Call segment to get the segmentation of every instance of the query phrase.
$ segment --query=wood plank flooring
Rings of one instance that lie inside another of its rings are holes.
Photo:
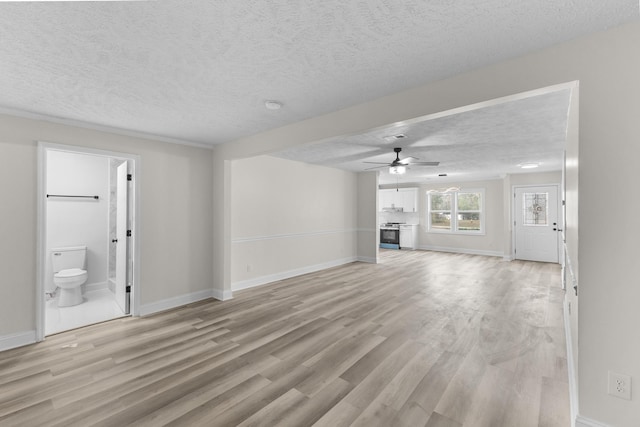
[[[47,337],[45,342],[0,353],[0,425],[5,426],[316,426],[368,426],[484,427],[569,426],[569,404],[559,265],[518,261],[506,262],[498,258],[422,251],[382,251],[380,265],[355,263],[236,293],[231,301],[208,300],[145,318],[126,318]]]

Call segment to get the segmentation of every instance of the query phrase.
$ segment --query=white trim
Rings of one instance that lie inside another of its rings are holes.
[[[358,261],[358,257],[349,257],[309,266],[296,269],[273,274],[237,282],[233,283],[231,287],[233,291],[243,290],[286,279],[338,266]]]
[[[510,262],[514,260],[514,257],[511,255],[503,255],[503,261],[505,261]]]
[[[332,230],[316,231],[300,233],[285,234],[269,235],[259,236],[241,237],[232,239],[231,243],[245,243],[259,241],[279,239],[296,238],[326,235],[348,233],[353,233],[363,231],[374,231],[376,230],[354,229],[343,229],[341,230]]]
[[[575,422],[575,427],[610,427],[610,426],[588,418],[578,415]]]
[[[195,302],[210,298],[213,298],[213,290],[205,290],[182,295],[147,304],[140,305],[140,315],[145,316],[179,307]]]
[[[420,250],[423,250],[454,253],[474,255],[479,255],[499,257],[504,257],[504,253],[499,251],[493,251],[479,250],[463,248],[457,248],[437,246],[425,245],[421,245],[417,248]]]
[[[213,289],[212,293],[212,297],[218,300],[222,301],[226,301],[234,298],[231,290],[227,290],[221,291],[217,289]]]
[[[46,151],[42,143],[38,143],[37,152],[37,225],[36,223],[37,233],[36,286],[35,319],[35,341],[40,342],[44,340],[45,330],[45,288],[44,279],[47,252],[46,249],[46,214],[47,204],[45,203],[46,185]]]
[[[132,196],[134,201],[131,226],[134,231],[130,241],[133,259],[132,286],[130,305],[130,313],[134,316],[140,316],[140,276],[141,244],[140,240],[142,225],[140,220],[141,216],[141,201],[140,184],[142,175],[141,160],[140,155],[91,148],[82,146],[60,144],[43,141],[37,141],[38,158],[37,215],[37,251],[38,255],[37,264],[36,305],[36,326],[35,335],[37,343],[45,339],[45,320],[44,311],[45,303],[44,270],[46,263],[46,211],[47,207],[45,202],[46,184],[46,151],[52,150],[122,159],[133,163],[132,173],[134,174]]]
[[[374,257],[372,257],[358,256],[356,260],[359,262],[368,263],[378,264],[378,259]]]
[[[570,280],[571,278],[571,283],[565,283],[565,290],[575,291],[574,288],[577,284],[577,280],[572,266],[571,257],[568,252],[567,248],[566,243],[563,244],[564,252],[564,259],[565,261],[564,266],[566,270],[569,274]],[[566,278],[566,273],[565,276]]]
[[[36,330],[24,332],[3,336],[0,336],[0,351],[3,351],[36,343]]]
[[[577,421],[577,417],[579,410],[578,390],[575,375],[577,371],[574,362],[571,326],[571,317],[569,307],[569,302],[565,292],[565,296],[563,304],[563,312],[565,336],[566,343],[569,387],[570,407],[570,413],[571,419]]]
[[[60,124],[102,132],[106,132],[124,136],[164,142],[174,144],[190,146],[213,150],[215,146],[207,144],[172,138],[164,136],[142,132],[107,126],[77,120],[61,118],[44,114],[30,112],[22,110],[4,107],[0,107],[0,114],[4,114],[27,119],[44,121],[57,124]]]

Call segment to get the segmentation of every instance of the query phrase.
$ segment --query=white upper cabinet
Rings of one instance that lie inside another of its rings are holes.
[[[418,188],[402,188],[400,189],[387,189],[379,191],[379,206],[380,210],[392,208],[402,208],[403,212],[418,212],[418,204],[417,202]]]
[[[410,188],[400,192],[402,196],[404,212],[417,212],[417,188]]]
[[[379,193],[379,210],[381,211],[385,208],[390,208],[395,202],[391,199],[393,198],[393,194],[388,190],[380,190]]]

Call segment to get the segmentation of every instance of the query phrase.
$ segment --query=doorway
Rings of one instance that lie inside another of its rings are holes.
[[[560,234],[562,230],[561,217],[559,213],[559,185],[544,185],[537,186],[514,187],[514,205],[513,209],[514,227],[514,255],[515,259],[544,262],[560,263]]]
[[[136,246],[133,232],[137,215],[136,186],[133,179],[139,162],[137,156],[119,153],[39,142],[39,183],[38,196],[39,251],[36,337],[39,342],[47,335],[134,314],[137,300]],[[60,278],[74,268],[84,271],[81,283],[69,292]],[[76,296],[71,304],[66,295],[72,291]],[[68,264],[69,256],[78,261]]]

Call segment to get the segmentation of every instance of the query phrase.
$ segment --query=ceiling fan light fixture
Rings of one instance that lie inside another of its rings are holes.
[[[397,166],[390,166],[389,169],[389,173],[394,175],[398,175],[403,174],[406,172],[406,167],[404,166],[399,165]]]

